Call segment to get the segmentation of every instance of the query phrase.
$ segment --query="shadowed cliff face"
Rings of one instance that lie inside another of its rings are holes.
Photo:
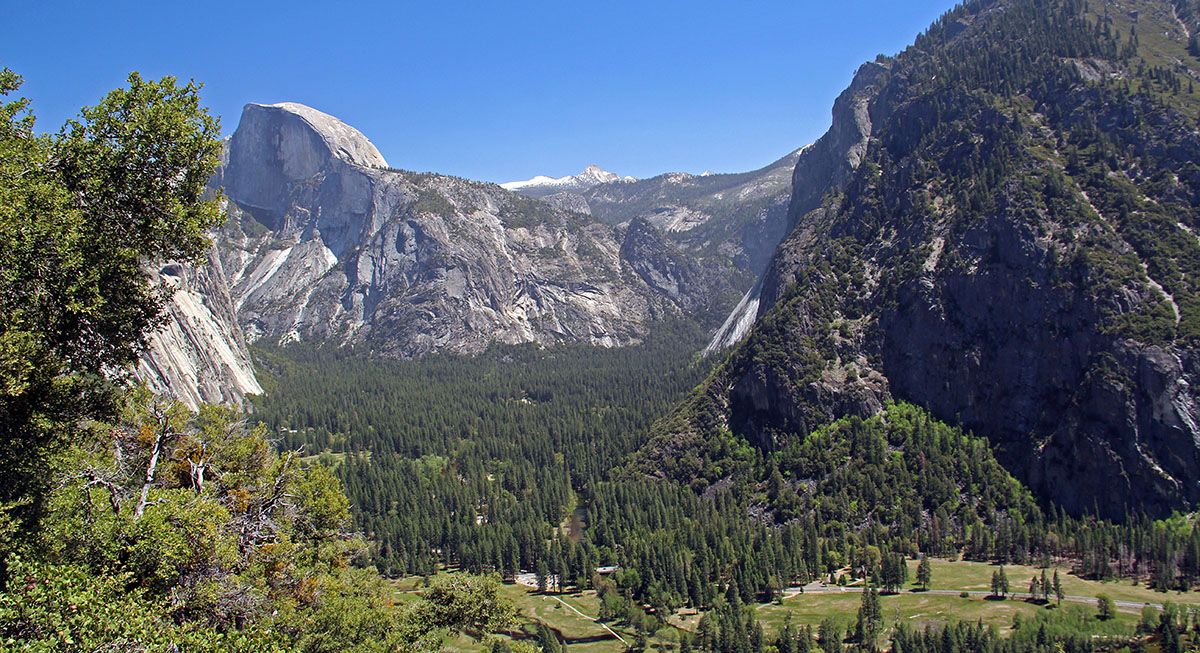
[[[913,402],[989,438],[1004,463],[1040,495],[1074,513],[1096,511],[1116,519],[1135,509],[1159,515],[1200,503],[1200,400],[1197,395],[1196,343],[1200,337],[1199,177],[1190,173],[1200,156],[1200,135],[1185,114],[1194,98],[1183,93],[1152,99],[1103,80],[1135,78],[1142,55],[1108,39],[1080,4],[996,0],[957,10],[899,57],[865,66],[835,105],[833,128],[797,161],[791,207],[794,227],[777,251],[762,281],[758,320],[748,338],[648,450],[652,455],[729,430],[768,450],[843,415],[875,415],[892,399]],[[1142,11],[1143,28],[1170,8]],[[1186,58],[1191,75],[1200,75],[1200,61]],[[1178,38],[1178,60],[1188,56]]]
[[[231,219],[218,241],[240,320],[252,338],[366,343],[390,355],[415,356],[435,351],[479,352],[492,342],[553,344],[574,341],[612,347],[639,341],[651,320],[710,305],[723,279],[709,279],[706,284],[663,282],[680,272],[693,276],[691,262],[663,268],[664,276],[646,274],[679,257],[668,244],[636,229],[637,245],[625,246],[625,230],[481,183],[433,174],[417,174],[389,169],[364,136],[335,119],[300,105],[248,106],[230,144],[222,179],[231,202]]]
[[[850,86],[835,99],[831,129],[814,143],[794,153],[795,164],[791,173],[791,192],[785,202],[779,203],[771,213],[770,237],[759,238],[758,242],[771,248],[770,252],[755,255],[763,262],[752,269],[760,274],[758,280],[742,299],[714,336],[705,352],[713,353],[733,347],[748,334],[747,324],[776,302],[783,287],[795,281],[789,275],[790,266],[778,248],[780,241],[791,232],[791,239],[821,237],[812,230],[819,222],[814,212],[828,193],[836,191],[842,187],[864,158],[872,129],[872,111],[880,106],[875,99],[888,68],[878,63],[866,63],[858,70]]]
[[[789,228],[788,213],[792,173],[803,149],[794,151],[761,169],[743,173],[694,175],[685,173],[668,173],[641,180],[585,173],[576,177],[553,179],[543,177],[541,183],[521,182],[507,185],[522,195],[538,198],[565,210],[589,214],[599,221],[609,225],[654,230],[662,244],[693,259],[706,271],[733,280],[732,286],[742,293],[763,272],[774,250]]]
[[[797,150],[760,169],[743,173],[694,175],[683,173],[669,173],[643,180],[614,182],[596,185],[573,196],[575,202],[581,202],[598,219],[610,224],[626,224],[638,219],[644,220],[681,248],[707,259],[710,266],[720,265],[756,275],[762,271],[779,241],[787,232],[787,206],[791,191],[791,172],[801,151]],[[559,194],[556,201],[565,201],[563,194]]]

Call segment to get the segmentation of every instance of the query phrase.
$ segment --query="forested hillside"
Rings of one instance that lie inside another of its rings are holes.
[[[835,106],[833,127],[819,142],[766,169],[740,176],[654,179],[587,195],[618,227],[474,181],[392,170],[361,133],[304,105],[251,105],[228,150],[195,85],[136,76],[53,135],[39,135],[15,74],[0,70],[0,582],[0,649],[30,651],[461,651],[664,650],[746,653],[873,651],[1183,651],[1200,640],[1200,531],[1200,358],[1200,54],[1196,0],[970,0],[947,12],[902,53],[866,64]],[[216,308],[247,313],[262,390],[245,411],[196,403],[195,411],[131,382],[129,371],[162,319],[177,274],[213,260],[208,234],[221,224],[235,292]],[[791,228],[744,307],[762,305],[749,337],[721,360],[700,356],[713,309],[728,303],[732,267],[757,271],[783,228]],[[793,192],[785,221],[779,191],[794,159]],[[213,189],[224,181],[238,197],[229,205]]]
[[[1200,193],[1196,82],[1200,61],[1186,51],[1187,31],[1167,1],[1115,2],[995,0],[969,2],[946,14],[901,54],[864,65],[853,84],[857,124],[866,133],[858,164],[814,209],[798,185],[793,201],[795,229],[781,246],[763,283],[759,321],[751,335],[647,453],[682,452],[720,441],[723,427],[768,452],[847,414],[869,417],[897,399],[921,405],[938,418],[989,438],[1001,462],[1040,497],[1078,516],[1098,509],[1114,520],[1139,510],[1162,517],[1200,501],[1196,337],[1200,242],[1195,236]],[[830,135],[846,131],[841,113]]]
[[[844,168],[824,160],[822,143],[799,160],[795,180],[824,179],[827,196],[805,186],[793,196],[795,231],[780,249],[763,284],[764,311],[748,342],[716,367],[691,396],[659,421],[635,457],[623,457],[700,371],[665,365],[671,390],[629,403],[635,395],[595,394],[608,383],[642,389],[646,373],[688,348],[611,359],[596,375],[561,374],[551,356],[531,351],[554,390],[525,381],[521,355],[496,350],[477,360],[448,359],[385,367],[298,349],[264,353],[278,377],[277,392],[258,413],[290,441],[327,449],[360,509],[356,523],[378,541],[377,558],[391,573],[427,572],[440,565],[513,575],[528,569],[546,591],[592,588],[601,600],[601,616],[651,633],[682,606],[707,611],[708,634],[696,635],[707,650],[760,650],[765,645],[746,606],[818,577],[849,576],[887,589],[898,585],[899,559],[935,554],[1002,563],[1066,564],[1082,578],[1132,578],[1164,590],[1193,588],[1200,579],[1200,531],[1187,519],[1155,521],[1169,505],[1187,506],[1192,450],[1175,442],[1193,400],[1185,385],[1191,358],[1186,312],[1192,195],[1186,176],[1193,146],[1191,65],[1162,59],[1178,43],[1142,35],[1172,13],[1070,1],[995,0],[969,3],[947,14],[903,54],[864,66],[843,109],[863,131],[832,129],[849,154]],[[1107,410],[1129,405],[1113,397],[1133,397],[1135,437],[1096,431]],[[1158,461],[1161,476],[1141,485],[1147,467],[1106,468],[1128,459],[1130,446]],[[950,630],[947,635],[1025,651],[1046,644]],[[1058,641],[1074,649],[1092,646],[1077,627],[1053,623]],[[1036,434],[1041,423],[1062,418],[1059,427],[1035,440],[1004,440],[995,433]],[[1177,414],[1147,413],[1140,393],[1157,393]],[[625,420],[591,419],[603,405],[629,407]],[[921,647],[923,635],[902,631],[896,645]],[[399,398],[420,398],[421,411],[404,411]],[[325,384],[312,373],[317,362],[333,371]],[[350,399],[360,387],[379,399]]]

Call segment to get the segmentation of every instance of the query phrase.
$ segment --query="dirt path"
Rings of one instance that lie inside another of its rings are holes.
[[[625,640],[615,631],[605,624],[601,622],[596,618],[585,614],[577,609],[572,605],[562,600],[561,598],[554,596],[553,598],[566,607],[578,615],[595,623],[603,628],[628,647],[629,643]]]

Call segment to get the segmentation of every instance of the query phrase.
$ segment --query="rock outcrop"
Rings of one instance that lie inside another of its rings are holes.
[[[792,185],[792,174],[802,150],[798,150],[758,170],[734,174],[705,174],[669,173],[642,180],[608,178],[594,174],[587,175],[588,183],[572,182],[569,187],[558,180],[536,184],[521,182],[508,186],[516,192],[541,199],[568,210],[587,213],[610,225],[625,226],[641,219],[661,233],[665,241],[701,262],[703,268],[720,270],[733,278],[740,291],[752,285],[769,261],[776,246],[789,229],[788,209]],[[568,178],[577,181],[586,176]]]
[[[706,269],[692,258],[681,252],[657,229],[644,218],[637,218],[629,224],[622,244],[621,255],[648,286],[677,304],[688,314],[694,315],[711,307],[711,299],[704,294],[709,288],[718,287],[722,284],[719,271]]]
[[[706,348],[706,353],[713,353],[733,347],[748,334],[750,325],[762,310],[764,304],[769,307],[776,301],[781,286],[795,281],[787,277],[788,264],[775,249],[787,232],[798,226],[802,233],[818,223],[817,219],[803,220],[819,207],[826,196],[842,187],[863,160],[872,130],[872,111],[886,67],[876,61],[860,66],[848,88],[835,99],[831,128],[813,144],[795,153],[787,202],[776,203],[768,232],[758,239],[759,247],[769,244],[772,248],[767,260],[756,267],[761,276],[733,310]],[[775,259],[775,270],[766,269],[771,258]],[[755,258],[762,260],[761,249]]]
[[[152,334],[135,370],[136,378],[157,393],[173,396],[195,411],[202,403],[241,405],[248,395],[263,394],[255,372],[215,249],[210,254],[205,265],[198,267],[176,263],[165,265],[152,273],[153,279],[170,290],[170,299],[166,308],[163,325]]]
[[[283,344],[298,341],[364,346],[375,354],[412,358],[435,352],[477,353],[494,343],[588,343],[602,347],[637,343],[657,319],[680,318],[716,323],[736,298],[736,274],[727,268],[706,266],[645,221],[613,226],[587,215],[587,203],[569,192],[547,202],[514,194],[494,185],[434,174],[420,174],[393,169],[364,135],[333,117],[301,104],[247,105],[212,184],[227,193],[229,221],[216,234],[216,253],[207,267],[167,266],[160,275],[164,282],[177,288],[165,328],[156,335],[137,372],[153,389],[174,394],[193,407],[200,402],[240,402],[245,395],[260,392],[245,344],[246,339]],[[595,185],[630,182],[595,168],[562,187],[577,190]]]

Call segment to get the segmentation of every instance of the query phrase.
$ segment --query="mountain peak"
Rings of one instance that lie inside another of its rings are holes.
[[[588,189],[598,185],[623,181],[637,181],[631,176],[622,177],[595,164],[590,164],[580,174],[555,178],[542,175],[536,176],[527,180],[502,183],[501,187],[511,191],[539,188],[551,189],[558,191],[579,191]]]
[[[293,115],[308,125],[325,143],[333,155],[349,163],[366,167],[380,168],[388,165],[384,157],[367,137],[363,133],[334,116],[300,103],[290,102],[282,102],[273,104],[247,104],[243,112],[243,120],[247,112],[258,110],[278,111]]]
[[[310,178],[321,172],[347,165],[362,168],[379,168],[388,167],[385,159],[365,135],[335,117],[302,104],[287,102],[276,104],[247,104],[244,108],[238,126],[227,145],[228,166],[224,174],[226,192],[232,198],[245,204],[282,213],[288,207],[286,194],[289,183]]]
[[[621,179],[618,175],[602,168],[597,165],[593,164],[586,167],[581,174],[576,176],[577,180],[585,178],[595,180],[600,183],[609,183]]]

